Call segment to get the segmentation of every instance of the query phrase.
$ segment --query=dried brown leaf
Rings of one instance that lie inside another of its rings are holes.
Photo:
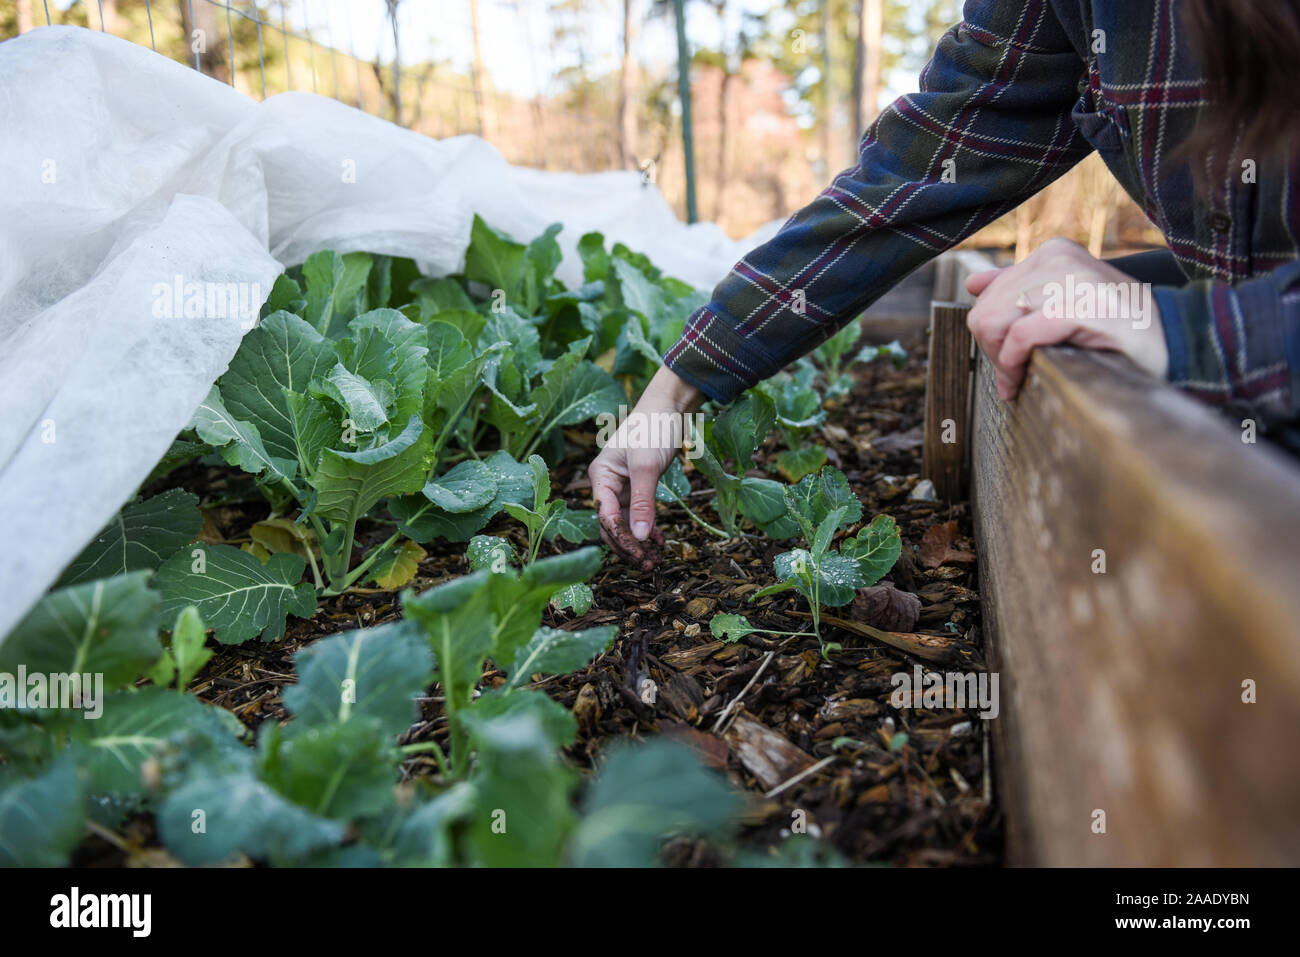
[[[958,534],[956,521],[952,520],[932,527],[923,536],[921,544],[921,562],[927,568],[934,569],[946,564],[968,564],[975,561],[975,556],[972,552],[962,549],[955,544]]]

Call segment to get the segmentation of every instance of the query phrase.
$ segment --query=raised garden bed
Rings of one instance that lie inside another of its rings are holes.
[[[712,458],[664,480],[664,561],[648,573],[578,547],[596,534],[584,475],[597,441],[592,416],[636,393],[699,296],[631,251],[583,238],[587,285],[567,291],[550,277],[559,255],[552,234],[519,245],[477,223],[464,278],[427,281],[401,260],[321,254],[277,284],[260,324],[158,472],[3,647],[4,663],[109,673],[103,725],[41,710],[2,714],[8,815],[0,824],[14,863],[240,862],[341,864],[798,863],[996,864],[1002,855],[986,724],[972,710],[895,706],[896,676],[931,668],[972,673],[982,670],[980,617],[968,507],[939,502],[920,477],[926,376],[924,350],[858,344],[856,328],[818,352],[815,362],[739,403]],[[84,637],[67,649],[47,638],[67,626]]]

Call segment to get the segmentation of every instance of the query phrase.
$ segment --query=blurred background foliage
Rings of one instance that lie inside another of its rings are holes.
[[[0,40],[48,23],[74,24],[115,34],[182,61],[256,98],[299,89],[331,96],[436,138],[472,133],[486,137],[511,163],[572,173],[633,168],[655,182],[680,215],[685,216],[685,184],[673,0],[74,0],[0,0]],[[852,165],[861,132],[895,96],[911,91],[939,36],[960,18],[960,0],[683,0],[691,59],[691,105],[699,215],[740,238],[768,221],[785,217],[812,199],[838,171]],[[1063,234],[1107,255],[1159,243],[1159,234],[1094,156],[1019,209],[981,232],[967,244],[1022,257],[1047,237]]]

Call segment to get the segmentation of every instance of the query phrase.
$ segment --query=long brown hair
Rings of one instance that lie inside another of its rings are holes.
[[[1233,145],[1240,134],[1235,155],[1263,160],[1287,155],[1296,147],[1300,124],[1300,0],[1179,0],[1179,15],[1190,44],[1202,64],[1208,86],[1209,103],[1195,132],[1178,150],[1188,157],[1214,156],[1213,169],[1206,170],[1203,163],[1197,163],[1198,180],[1203,173],[1218,174],[1232,161]]]

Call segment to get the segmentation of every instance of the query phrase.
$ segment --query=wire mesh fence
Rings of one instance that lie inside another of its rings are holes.
[[[683,219],[688,211],[675,12],[681,7],[688,36],[689,99],[698,213],[738,238],[810,201],[837,171],[852,164],[860,127],[895,90],[908,90],[940,31],[960,15],[957,0],[885,0],[879,42],[858,44],[865,27],[859,0],[0,0],[0,40],[45,24],[73,24],[120,36],[192,67],[256,99],[299,90],[325,95],[437,139],[468,133],[484,136],[513,164],[582,173],[616,169],[642,170]],[[1026,251],[1053,229],[1096,248],[1131,245],[1143,238],[1146,222],[1094,159],[976,238],[980,244]],[[862,99],[863,64],[878,63],[874,94]]]
[[[622,42],[624,4],[572,0],[91,0],[4,0],[0,5],[16,4],[10,17],[0,13],[0,38],[42,25],[69,24],[100,30],[146,46],[260,99],[293,90],[325,95],[435,138],[471,133],[488,138],[511,162],[544,169],[580,172],[633,168],[652,172],[672,201],[681,199],[680,112],[674,94],[675,58],[664,55],[657,36],[671,24],[631,23],[638,36],[651,35],[643,50]],[[627,4],[627,11],[655,12],[657,4]]]
[[[0,39],[45,24],[73,24],[113,34],[187,64],[256,99],[296,90],[325,95],[435,138],[471,133],[485,137],[511,162],[541,169],[581,172],[634,168],[656,183],[680,216],[686,216],[686,165],[684,161],[673,0],[75,0],[0,0]],[[790,109],[790,77],[765,57],[722,57],[726,27],[711,3],[686,3],[692,31],[706,35],[692,44],[691,80],[699,213],[739,236],[774,218],[784,217],[815,194],[830,166],[816,151],[817,140]]]

